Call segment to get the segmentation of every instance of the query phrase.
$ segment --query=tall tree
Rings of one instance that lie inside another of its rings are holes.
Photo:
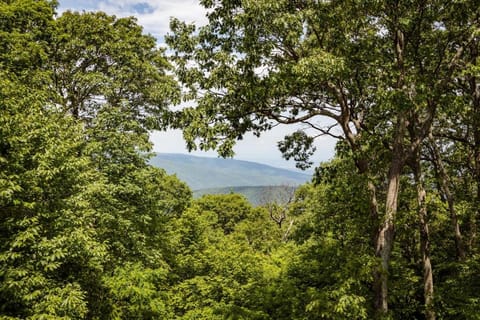
[[[147,264],[160,257],[159,248],[162,244],[161,229],[166,220],[182,211],[190,199],[190,192],[186,186],[173,177],[168,177],[164,171],[154,169],[148,165],[151,148],[148,129],[160,129],[167,114],[166,105],[177,100],[178,90],[172,76],[166,73],[170,67],[162,49],[158,48],[154,37],[145,34],[134,18],[117,18],[101,12],[67,12],[56,19],[47,64],[50,74],[51,101],[55,108],[75,119],[83,125],[82,131],[85,141],[81,154],[89,156],[106,185],[105,190],[99,190],[95,202],[96,209],[101,213],[97,222],[101,238],[109,242],[113,261],[129,261],[133,257]]]
[[[6,318],[51,317],[65,317],[76,318],[85,317],[88,311],[87,304],[93,300],[87,289],[99,286],[99,274],[102,270],[101,261],[105,254],[105,245],[97,240],[93,225],[94,215],[87,196],[98,176],[90,165],[88,158],[75,156],[83,144],[83,138],[78,132],[76,122],[44,107],[48,104],[48,94],[45,85],[48,75],[43,67],[48,55],[47,51],[53,28],[53,3],[45,1],[22,1],[0,1],[0,71],[1,75],[0,90],[0,224],[1,235],[0,256],[0,313]]]
[[[101,12],[85,12],[81,13],[67,11],[56,20],[53,41],[50,52],[50,64],[52,79],[52,92],[56,93],[55,102],[66,112],[86,121],[94,117],[99,110],[105,107],[122,108],[132,114],[147,128],[160,128],[167,106],[178,99],[177,85],[167,72],[169,65],[161,49],[157,47],[155,38],[143,33],[135,18],[117,18]]]
[[[33,317],[85,317],[89,310],[87,305],[96,300],[95,295],[101,284],[100,278],[107,249],[107,245],[98,239],[95,225],[96,213],[91,203],[91,196],[103,183],[87,157],[77,156],[83,145],[83,136],[79,135],[79,128],[76,123],[60,114],[43,110],[42,101],[39,97],[40,92],[16,83],[9,88],[2,83],[2,109],[0,117],[3,130],[1,142],[4,147],[1,154],[0,215],[1,244],[0,249],[0,311],[2,315],[22,318]],[[4,94],[10,90],[8,99]],[[12,91],[19,95],[12,96]]]
[[[411,165],[414,177],[417,193],[418,216],[420,233],[420,253],[422,257],[423,271],[424,297],[426,319],[432,320],[436,318],[436,315],[434,309],[434,290],[433,269],[432,267],[430,250],[431,250],[427,202],[427,192],[425,188],[425,177],[422,168],[422,164],[420,160],[420,152],[417,150],[411,160]]]
[[[185,99],[196,97],[196,105],[183,110],[176,125],[183,128],[188,148],[215,148],[224,156],[232,155],[232,145],[250,131],[258,135],[275,125],[300,123],[312,129],[314,133],[310,136],[304,131],[295,133],[279,145],[287,158],[293,156],[305,164],[310,153],[314,137],[326,134],[345,140],[352,151],[360,172],[369,172],[369,163],[377,161],[366,153],[374,143],[380,143],[386,164],[383,168],[387,179],[385,207],[375,239],[375,250],[382,263],[376,272],[376,294],[375,305],[380,315],[388,312],[387,283],[388,269],[393,242],[401,175],[406,162],[427,135],[438,107],[455,95],[450,89],[454,74],[462,68],[459,62],[477,29],[473,16],[469,14],[469,23],[455,23],[456,9],[473,6],[473,2],[445,3],[438,1],[335,2],[327,1],[202,1],[208,11],[209,23],[197,31],[195,27],[174,19],[171,23],[172,33],[166,40],[175,53],[173,58],[177,67],[177,76],[187,89]],[[331,119],[331,126],[322,126],[321,116]],[[408,140],[408,130],[416,132],[415,140]]]
[[[174,99],[176,87],[171,77],[165,74],[167,63],[152,37],[142,35],[141,29],[133,19],[117,19],[101,13],[68,13],[54,20],[55,2],[21,0],[16,1],[0,1],[0,182],[0,317],[11,319],[35,318],[104,319],[117,315],[129,318],[140,313],[144,317],[168,317],[166,308],[161,307],[161,294],[168,268],[166,263],[169,243],[165,237],[167,221],[180,213],[190,202],[190,190],[175,178],[147,164],[150,147],[147,128],[159,127],[159,116],[170,98]],[[124,287],[126,283],[136,289],[145,288],[139,297]]]

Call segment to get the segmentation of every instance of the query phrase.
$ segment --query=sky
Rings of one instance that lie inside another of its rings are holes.
[[[187,22],[193,22],[198,25],[206,24],[205,10],[199,4],[199,0],[145,0],[141,1],[135,0],[59,0],[58,14],[67,10],[78,11],[101,11],[120,17],[135,16],[139,24],[144,27],[144,32],[153,35],[157,40],[159,45],[163,45],[163,36],[169,32],[169,23],[171,16]],[[235,153],[234,159],[258,162],[277,167],[295,169],[295,164],[292,160],[288,161],[282,158],[281,153],[278,149],[277,144],[286,135],[303,128],[289,125],[291,126],[278,126],[270,131],[263,133],[259,139],[250,134],[245,136],[243,140],[238,142],[234,149]],[[166,132],[152,132],[151,137],[155,152],[170,153],[187,153],[181,130],[170,130]],[[314,166],[331,158],[334,153],[335,139],[327,137],[316,138],[315,145],[317,150],[312,159]],[[217,156],[214,151],[204,152],[195,150],[192,155],[213,157]]]

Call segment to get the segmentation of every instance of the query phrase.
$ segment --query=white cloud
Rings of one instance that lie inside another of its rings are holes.
[[[79,1],[71,0],[60,0],[60,12],[71,10],[102,11],[119,17],[134,16],[138,19],[139,24],[144,27],[144,31],[156,37],[159,41],[163,41],[163,37],[169,32],[169,24],[171,17],[175,17],[183,21],[189,22],[194,22],[198,25],[207,23],[206,11],[197,0],[123,0],[109,0],[99,1],[83,0]]]

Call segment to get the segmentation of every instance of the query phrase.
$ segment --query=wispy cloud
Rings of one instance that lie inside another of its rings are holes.
[[[121,17],[134,16],[138,19],[139,24],[143,26],[146,33],[153,35],[161,42],[163,42],[163,37],[169,32],[169,23],[171,18],[175,17],[187,22],[193,22],[198,25],[205,24],[207,20],[205,15],[206,13],[205,9],[200,5],[198,0],[116,0],[106,0],[102,1],[86,0],[61,0],[59,10],[60,13],[67,10],[90,11],[101,11]]]

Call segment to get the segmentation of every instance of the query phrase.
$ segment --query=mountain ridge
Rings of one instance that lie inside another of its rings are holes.
[[[213,158],[174,153],[157,153],[150,160],[150,164],[157,167],[162,168],[169,174],[176,174],[179,179],[187,183],[193,191],[207,189],[251,186],[296,185],[303,184],[311,179],[311,175],[286,169],[279,168],[268,165],[250,161],[231,159]]]

